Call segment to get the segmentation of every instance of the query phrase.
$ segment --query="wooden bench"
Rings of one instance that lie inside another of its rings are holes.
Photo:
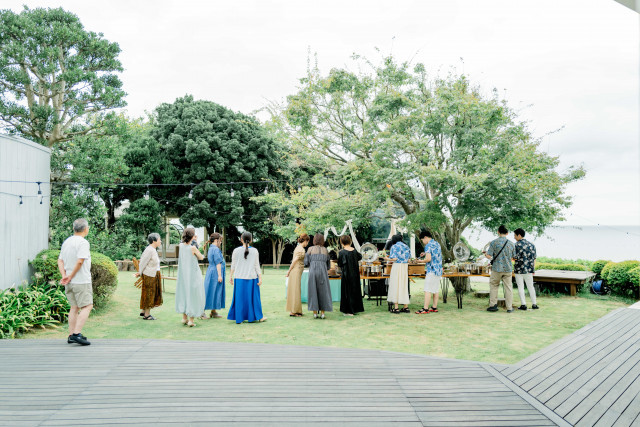
[[[543,283],[569,285],[570,287],[570,296],[576,296],[577,292],[577,286],[582,285],[591,280],[597,275],[590,271],[578,271],[556,270],[537,270],[533,276],[534,283]]]

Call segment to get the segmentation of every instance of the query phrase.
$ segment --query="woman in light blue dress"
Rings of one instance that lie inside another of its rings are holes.
[[[204,313],[205,301],[205,295],[202,274],[197,261],[205,258],[196,247],[190,245],[196,237],[194,228],[186,228],[182,237],[182,241],[179,247],[178,268],[176,286],[176,312],[181,313],[183,317],[182,323],[191,327],[195,325],[194,318],[200,316]]]
[[[211,310],[210,318],[222,318],[216,311],[225,307],[225,262],[220,248],[222,241],[222,236],[218,233],[211,233],[209,240],[210,246],[208,252],[208,257],[209,265],[206,273],[204,282],[205,294],[205,310]]]
[[[259,259],[259,254],[256,248],[251,247],[252,237],[251,233],[244,231],[241,237],[241,241],[243,245],[235,249],[232,254],[232,261],[230,273],[230,279],[233,286],[233,298],[227,318],[235,321],[237,325],[246,321],[250,322],[264,322],[266,319],[263,315],[260,296],[260,288],[262,281]]]

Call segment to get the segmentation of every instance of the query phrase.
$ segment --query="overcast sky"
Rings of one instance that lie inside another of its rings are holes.
[[[487,92],[496,87],[539,137],[562,127],[561,131],[545,137],[541,149],[560,156],[562,171],[569,165],[582,164],[587,168],[587,178],[567,188],[575,203],[567,212],[567,224],[640,225],[639,77],[640,15],[611,0],[491,1],[487,0],[393,1],[222,1],[45,1],[3,0],[1,7],[20,11],[24,2],[30,7],[63,7],[79,16],[86,29],[104,33],[107,39],[120,44],[129,116],[139,116],[161,104],[187,94],[219,103],[235,110],[250,114],[270,101],[280,101],[295,91],[298,79],[305,74],[308,49],[317,54],[319,66],[325,72],[334,67],[353,67],[350,57],[354,52],[377,59],[376,46],[385,54],[392,53],[400,60],[423,62],[432,73],[464,72]]]

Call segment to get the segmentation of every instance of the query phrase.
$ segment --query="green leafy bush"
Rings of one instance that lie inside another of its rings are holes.
[[[582,265],[587,267],[588,270],[592,268],[593,261],[582,259],[565,259],[561,258],[543,257],[537,257],[537,262],[543,263],[563,265],[570,264],[575,264]]]
[[[611,261],[606,264],[605,265],[602,269],[600,275],[602,279],[607,280],[607,278],[608,274],[611,269],[616,263]]]
[[[110,258],[100,253],[91,251],[91,269],[92,283],[94,298],[94,306],[97,308],[104,307],[117,287],[117,277],[118,271],[116,266]],[[60,251],[58,250],[46,250],[39,253],[31,263],[35,271],[34,280],[36,284],[57,284],[61,278],[57,265],[57,261]]]
[[[66,321],[70,306],[64,292],[64,287],[56,284],[38,283],[23,289],[7,289],[0,292],[0,339],[13,338],[35,327],[52,326]]]
[[[556,264],[540,262],[536,262],[535,269],[538,270],[555,270],[578,271],[589,271],[589,268],[587,266],[578,264]]]
[[[623,262],[607,264],[603,270],[603,277],[615,293],[627,296],[634,296],[637,291],[637,286],[632,281],[637,279],[630,276],[630,271],[640,266],[640,261],[630,260]]]
[[[590,270],[597,274],[596,275],[600,276],[605,265],[611,262],[610,260],[598,260],[594,262],[593,263]]]
[[[630,283],[636,287],[640,287],[640,266],[633,268],[628,272],[629,278]]]

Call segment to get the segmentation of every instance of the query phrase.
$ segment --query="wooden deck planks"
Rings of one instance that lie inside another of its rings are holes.
[[[90,347],[81,348],[54,341],[16,341],[0,346],[0,358],[19,360],[14,369],[0,371],[0,425],[153,425],[177,423],[197,424],[214,421],[225,424],[294,425],[334,424],[359,425],[554,425],[549,419],[490,374],[478,363],[377,351],[250,344],[157,341],[95,340]]]
[[[96,340],[91,347],[83,348],[46,340],[14,340],[0,342],[0,360],[11,362],[12,370],[0,370],[0,425],[152,425],[221,423],[235,425],[367,425],[512,426],[555,425],[564,423],[560,416],[573,425],[624,426],[640,424],[640,310],[621,309],[612,312],[513,366],[495,365],[378,351],[254,344],[138,340]]]

